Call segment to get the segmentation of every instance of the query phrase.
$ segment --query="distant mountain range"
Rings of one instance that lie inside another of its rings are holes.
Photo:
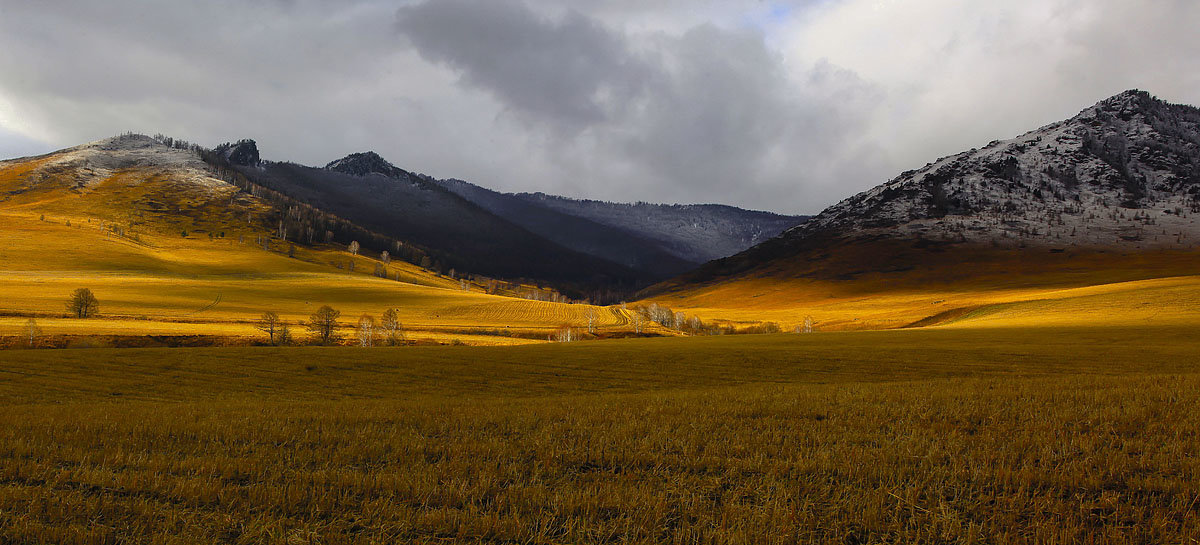
[[[734,281],[743,276],[804,277],[842,277],[920,267],[936,261],[949,266],[966,249],[1003,251],[1027,249],[1031,252],[1141,252],[1155,250],[1191,250],[1200,243],[1200,109],[1190,106],[1166,103],[1142,91],[1130,90],[1102,101],[1072,117],[1011,139],[994,141],[981,148],[945,157],[833,205],[806,222],[734,256],[719,259],[649,291],[654,293],[695,284]],[[855,247],[856,261],[832,261],[830,255],[846,256]]]
[[[231,169],[257,185],[335,215],[371,231],[414,245],[433,257],[432,265],[444,271],[450,269],[501,278],[522,278],[576,288],[628,290],[679,274],[714,258],[738,252],[802,222],[807,218],[744,210],[730,206],[625,204],[576,200],[539,194],[503,194],[460,180],[440,180],[398,168],[374,152],[355,153],[327,164],[324,168],[262,160],[253,139],[219,145],[204,157],[216,167]]]

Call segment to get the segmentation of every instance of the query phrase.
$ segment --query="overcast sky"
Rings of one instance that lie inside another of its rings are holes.
[[[616,201],[715,202],[787,213],[810,213],[934,159],[1062,119],[1125,89],[1140,88],[1173,102],[1200,103],[1200,3],[1192,0],[805,0],[797,1],[611,0],[439,0],[417,1],[274,0],[213,2],[0,0],[0,159],[40,153],[130,131],[159,132],[211,146],[244,137],[257,140],[264,158],[320,165],[354,151],[374,150],[402,168],[508,191],[537,191]]]

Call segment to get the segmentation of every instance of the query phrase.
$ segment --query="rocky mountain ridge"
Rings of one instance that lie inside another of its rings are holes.
[[[1150,248],[1192,247],[1200,241],[1200,227],[1193,216],[1200,212],[1200,109],[1166,103],[1142,91],[1130,90],[1095,104],[1073,117],[1018,136],[941,159],[835,204],[804,224],[786,232],[782,238],[794,240],[823,236],[858,238],[884,237],[979,243],[1008,247],[1025,246]]]

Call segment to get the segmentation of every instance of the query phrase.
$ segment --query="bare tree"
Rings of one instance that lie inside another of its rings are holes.
[[[357,255],[360,249],[360,245],[358,241],[352,241],[348,247],[348,251],[353,255]]]
[[[370,315],[364,314],[359,319],[357,325],[357,333],[361,347],[373,347],[376,335],[376,320]]]
[[[396,346],[404,340],[403,327],[399,319],[399,314],[397,310],[393,308],[389,308],[383,313],[380,325],[384,339],[389,346]]]
[[[571,342],[575,339],[573,329],[568,325],[563,325],[553,333],[553,340],[560,342]]]
[[[268,334],[269,344],[276,345],[278,341],[278,334],[282,323],[279,317],[275,312],[267,311],[261,315],[257,323],[256,328],[264,333]]]
[[[278,329],[276,333],[276,345],[282,346],[292,344],[293,340],[290,326],[285,322],[281,321]]]
[[[327,305],[324,305],[311,315],[307,327],[310,332],[315,336],[317,341],[321,344],[328,344],[337,338],[336,335],[337,321],[340,316],[340,312]]]
[[[595,328],[595,324],[598,317],[595,307],[589,307],[585,312],[585,317],[587,321],[587,328],[589,334],[595,334],[596,330]]]
[[[642,313],[636,310],[631,313],[632,318],[631,319],[632,324],[634,327],[634,332],[638,334],[642,333],[644,319]]]
[[[27,321],[24,330],[24,336],[27,342],[29,348],[34,348],[37,342],[38,338],[43,334],[34,317],[30,317]]]
[[[86,288],[77,288],[73,293],[67,305],[68,311],[77,318],[88,318],[94,316],[98,313],[99,306],[99,302],[90,290]]]
[[[801,333],[813,333],[813,327],[815,323],[813,317],[810,315],[806,315],[801,326]]]
[[[380,261],[385,264],[390,264],[391,260],[391,255],[387,250],[383,250],[380,255]]]

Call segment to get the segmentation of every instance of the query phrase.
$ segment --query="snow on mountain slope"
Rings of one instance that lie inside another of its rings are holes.
[[[29,178],[34,183],[51,179],[61,182],[63,173],[69,173],[74,183],[74,189],[85,189],[112,176],[119,171],[131,169],[169,169],[171,173],[171,182],[214,191],[229,191],[235,189],[230,185],[212,176],[208,166],[203,162],[195,151],[168,146],[148,136],[135,134],[126,134],[89,143],[55,152],[46,156],[47,160],[38,166]]]
[[[1008,247],[1020,246],[1154,248],[1192,248],[1200,239],[1200,132],[1200,110],[1187,106],[1169,104],[1134,89],[1104,100],[1067,120],[1052,124],[1009,140],[991,142],[987,146],[943,158],[834,205],[806,223],[788,231],[782,238],[797,240],[822,235],[855,238],[882,237],[980,243]]]

